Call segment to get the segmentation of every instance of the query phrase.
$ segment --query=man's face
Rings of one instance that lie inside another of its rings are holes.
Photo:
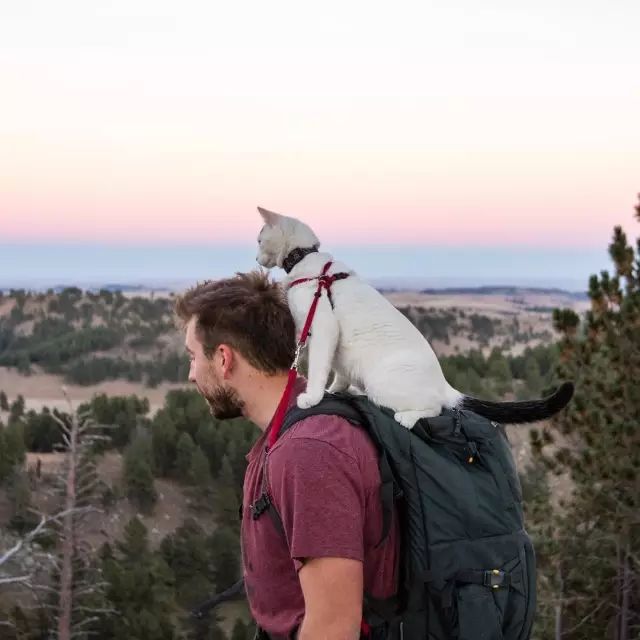
[[[185,346],[190,358],[189,381],[195,384],[199,392],[205,399],[209,405],[212,415],[219,419],[229,419],[242,416],[243,404],[237,393],[224,378],[230,364],[224,361],[224,354],[218,348],[210,358],[205,355],[203,346],[196,334],[196,320],[194,316],[189,322],[186,329]]]

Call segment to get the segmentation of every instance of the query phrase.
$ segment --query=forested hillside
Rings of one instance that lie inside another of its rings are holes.
[[[188,361],[182,352],[182,337],[173,320],[171,298],[127,297],[118,293],[66,289],[59,293],[6,292],[0,299],[0,368],[20,373],[26,393],[0,391],[0,637],[10,640],[45,639],[51,630],[67,623],[77,637],[103,640],[251,639],[253,627],[243,598],[223,606],[216,615],[198,622],[189,616],[190,609],[214,593],[231,585],[240,573],[238,510],[247,452],[259,431],[246,420],[218,421],[194,389],[172,389],[153,411],[144,390],[164,380],[185,382]],[[539,562],[536,640],[629,640],[640,637],[640,525],[640,385],[640,241],[634,248],[618,227],[609,248],[614,268],[588,280],[590,309],[583,316],[570,309],[535,310],[537,327],[518,316],[405,303],[397,306],[433,342],[448,380],[462,392],[488,398],[532,398],[548,392],[561,380],[575,380],[577,393],[568,410],[548,423],[534,425],[530,438],[528,428],[509,429],[522,480],[528,529],[534,539]],[[139,394],[113,395],[97,393],[67,409],[29,406],[29,381],[45,374],[82,385],[123,377],[139,383]]]

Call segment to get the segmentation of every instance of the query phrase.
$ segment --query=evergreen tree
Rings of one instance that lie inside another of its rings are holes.
[[[208,459],[211,474],[217,475],[220,466],[223,450],[223,443],[217,425],[217,421],[210,423],[204,423],[200,426],[196,435],[196,441]]]
[[[538,363],[534,356],[529,356],[525,362],[525,389],[522,394],[529,398],[538,397],[543,387],[543,382]]]
[[[7,454],[13,465],[21,465],[25,462],[26,451],[24,433],[24,426],[21,422],[17,421],[9,425],[5,431],[5,443]]]
[[[25,450],[23,430],[23,425],[19,422],[13,422],[10,426],[4,427],[0,422],[0,483],[7,479],[10,475],[13,469],[24,464],[25,456]]]
[[[237,618],[232,629],[231,640],[247,640],[247,625],[239,618]]]
[[[123,540],[117,543],[117,553],[103,553],[103,574],[108,584],[106,595],[112,607],[117,611],[117,615],[105,617],[101,626],[104,640],[174,640],[178,639],[172,572],[163,559],[150,550],[146,527],[138,518],[133,518],[126,527]]]
[[[208,495],[211,489],[212,481],[208,460],[201,448],[196,445],[192,458],[192,463],[190,471],[190,477],[191,481],[195,486],[200,496],[205,497]]]
[[[228,640],[228,637],[220,626],[220,621],[215,611],[209,613],[200,620],[195,620],[193,624],[194,629],[193,630],[193,640]]]
[[[536,619],[533,637],[548,640],[554,638],[556,607],[558,600],[558,568],[557,561],[560,548],[557,538],[558,515],[554,512],[551,502],[551,495],[546,468],[538,462],[528,467],[520,476],[526,525],[535,549],[537,566],[537,592]]]
[[[88,404],[80,406],[79,411],[89,411],[96,423],[108,426],[107,434],[111,445],[119,449],[124,448],[129,442],[137,426],[149,426],[150,422],[146,416],[149,411],[149,404],[148,399],[138,397],[134,395],[126,396],[108,396],[104,394],[97,394]]]
[[[128,498],[134,502],[143,512],[150,512],[155,504],[157,497],[154,485],[152,466],[153,460],[150,436],[146,430],[140,429],[127,449],[124,458],[124,480]]]
[[[6,441],[6,428],[0,423],[0,486],[9,475],[13,467],[13,463],[9,453]]]
[[[640,239],[634,252],[621,228],[616,226],[609,250],[615,269],[613,276],[605,270],[589,280],[590,307],[583,324],[571,310],[555,311],[554,318],[556,329],[561,332],[559,378],[576,380],[576,394],[568,409],[557,417],[551,428],[532,432],[532,443],[542,462],[555,472],[569,474],[574,485],[573,497],[559,521],[555,539],[558,543],[549,560],[555,572],[555,628],[560,636],[578,640],[609,637],[619,640],[638,638],[640,633],[640,563],[640,528],[638,518],[640,511],[640,329]]]
[[[176,458],[176,449],[178,433],[170,417],[167,413],[159,413],[154,420],[152,430],[152,443],[154,456],[155,468],[158,475],[164,477],[169,476],[175,466]]]
[[[499,396],[504,396],[511,388],[512,379],[511,374],[511,370],[507,361],[504,357],[499,349],[494,348],[492,351],[488,361],[488,376],[494,380],[496,392]]]
[[[184,481],[190,481],[191,475],[191,469],[195,447],[194,443],[190,435],[185,432],[178,439],[176,450],[176,468],[179,478]]]
[[[24,426],[24,437],[27,450],[37,452],[52,452],[57,445],[63,445],[63,440],[62,433],[56,417],[64,419],[69,416],[56,410],[52,412],[46,407],[43,407],[40,413],[30,410],[20,419]]]
[[[239,503],[235,480],[229,459],[226,455],[223,457],[217,491],[217,495],[215,504],[217,516],[220,523],[236,529],[238,524]]]
[[[5,392],[4,391],[0,391],[0,410],[3,411],[8,412],[10,409],[7,396]]]
[[[239,430],[233,430],[225,453],[229,461],[232,472],[232,484],[239,497],[240,495],[247,463],[245,456],[243,433]]]
[[[165,406],[158,414],[164,413],[168,415],[179,432],[187,432],[193,439],[198,431],[202,423],[211,423],[211,415],[206,401],[202,398],[198,392],[192,389],[178,389],[168,392],[165,401]]]
[[[211,577],[217,592],[223,591],[231,586],[237,581],[240,576],[240,558],[239,539],[237,533],[228,527],[219,527],[210,537],[208,541],[211,559],[212,572]]]
[[[11,510],[11,516],[9,525],[18,532],[22,534],[36,526],[38,519],[31,510],[31,492],[29,479],[27,473],[18,467],[14,467],[9,477],[7,494],[10,502]]]
[[[31,375],[31,363],[29,358],[26,353],[22,352],[17,360],[16,367],[17,371],[21,374],[27,376]]]
[[[19,395],[16,399],[10,406],[10,412],[9,423],[20,418],[24,415],[25,407],[25,401],[23,395]]]
[[[186,608],[191,608],[202,601],[204,594],[210,593],[212,585],[209,578],[210,568],[210,555],[206,537],[203,530],[195,520],[189,518],[179,527],[173,535],[168,536],[162,541],[160,549],[163,558],[174,573],[177,598],[180,605]]]

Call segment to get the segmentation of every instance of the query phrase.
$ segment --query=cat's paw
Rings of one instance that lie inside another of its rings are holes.
[[[302,409],[307,409],[312,407],[318,404],[323,398],[323,394],[316,394],[305,392],[298,395],[297,402],[297,406]]]
[[[439,415],[440,411],[423,410],[418,411],[402,411],[394,413],[394,419],[403,426],[411,430],[415,424],[419,419],[427,417],[432,417]]]

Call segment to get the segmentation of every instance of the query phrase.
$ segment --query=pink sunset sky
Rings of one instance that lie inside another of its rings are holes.
[[[616,223],[637,234],[631,215],[640,183],[640,4],[635,0],[601,1],[471,2],[224,2],[184,0],[41,1],[23,0],[5,5],[0,26],[0,244],[66,243],[153,244],[252,243],[260,227],[256,205],[304,218],[331,244],[492,245],[603,247]]]

